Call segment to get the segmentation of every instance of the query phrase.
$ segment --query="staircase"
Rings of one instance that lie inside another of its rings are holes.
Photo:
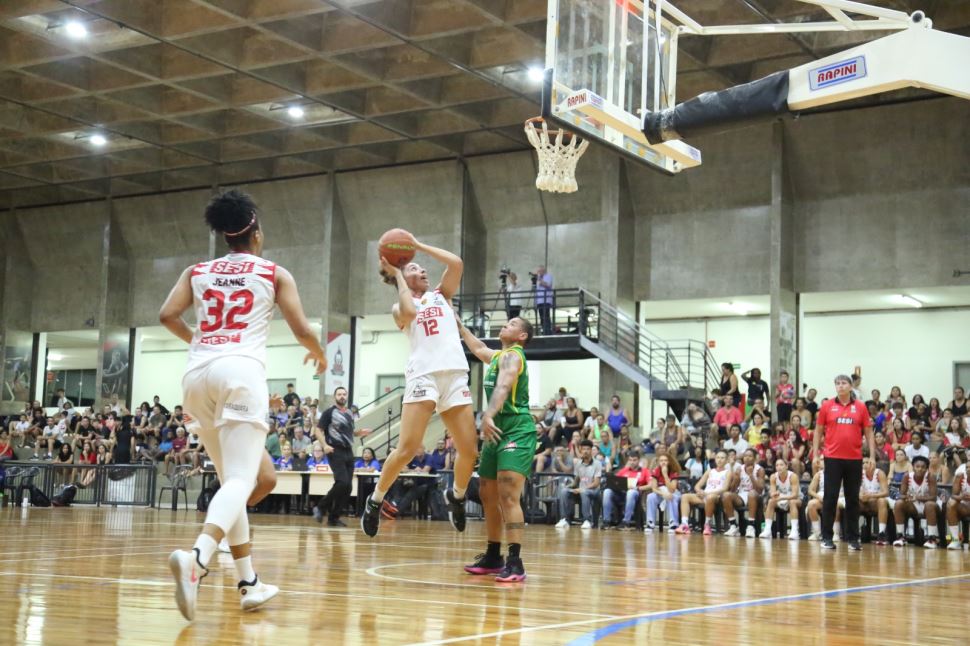
[[[700,402],[711,389],[719,385],[718,365],[704,342],[690,339],[666,341],[649,332],[629,316],[585,290],[581,290],[581,313],[579,324],[579,339],[581,347],[648,391],[652,399],[665,401],[679,418],[689,402]]]

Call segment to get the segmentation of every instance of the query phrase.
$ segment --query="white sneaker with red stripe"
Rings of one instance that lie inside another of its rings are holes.
[[[191,622],[194,618],[198,591],[201,579],[209,572],[199,564],[195,551],[176,550],[170,554],[168,564],[175,580],[175,597],[178,608],[184,617]]]

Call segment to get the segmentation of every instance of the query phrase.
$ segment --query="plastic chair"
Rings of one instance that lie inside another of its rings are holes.
[[[191,465],[179,465],[171,475],[166,475],[170,483],[160,488],[157,505],[161,506],[162,497],[166,491],[169,491],[171,496],[172,509],[177,510],[179,490],[184,494],[186,508],[189,504],[187,490],[187,480],[189,471],[192,469]]]

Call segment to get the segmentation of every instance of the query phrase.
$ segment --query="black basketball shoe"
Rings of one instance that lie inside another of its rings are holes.
[[[485,552],[477,556],[475,562],[470,565],[465,565],[464,569],[467,573],[475,575],[500,574],[505,567],[505,561],[503,556],[490,557]]]
[[[381,504],[373,501],[372,495],[367,498],[363,512],[361,515],[361,528],[364,533],[370,537],[376,536],[378,532],[380,523],[380,516]]]
[[[465,498],[459,499],[455,498],[454,493],[452,489],[448,489],[445,494],[446,501],[448,505],[448,514],[450,522],[456,531],[463,532],[466,525]]]
[[[495,582],[522,582],[526,580],[526,575],[521,558],[511,558],[507,560],[504,568],[495,578]]]

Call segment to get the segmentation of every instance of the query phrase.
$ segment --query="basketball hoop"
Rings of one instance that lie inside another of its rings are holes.
[[[538,151],[538,174],[535,186],[540,190],[561,193],[571,193],[578,190],[575,174],[577,163],[588,147],[590,141],[578,138],[575,134],[559,129],[550,131],[548,125],[542,117],[535,117],[525,121],[525,132],[531,144]],[[536,126],[541,123],[541,130]]]

